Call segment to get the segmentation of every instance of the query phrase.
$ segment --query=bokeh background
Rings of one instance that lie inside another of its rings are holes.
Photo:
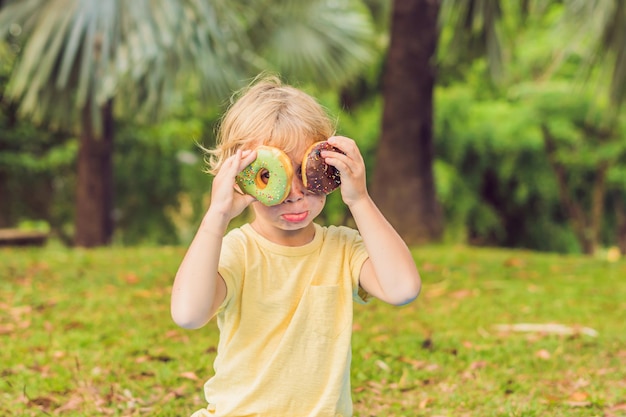
[[[0,0],[0,229],[11,232],[5,242],[20,243],[20,237],[38,232],[48,244],[90,247],[106,245],[186,245],[209,204],[210,184],[199,146],[212,146],[216,126],[233,93],[262,72],[272,73],[316,96],[337,119],[338,132],[356,139],[367,162],[369,186],[374,199],[410,245],[435,242],[518,248],[564,253],[626,253],[626,127],[622,105],[626,88],[626,7],[622,1],[531,0],[515,1],[444,0],[228,1],[186,0],[119,1],[79,0]],[[350,224],[350,215],[337,192],[331,196],[320,222]]]

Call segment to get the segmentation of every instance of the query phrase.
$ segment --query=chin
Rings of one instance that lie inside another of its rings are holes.
[[[306,219],[306,220],[299,222],[291,222],[283,220],[280,223],[280,228],[286,231],[299,231],[307,228],[311,226],[312,224],[312,220],[310,219]]]

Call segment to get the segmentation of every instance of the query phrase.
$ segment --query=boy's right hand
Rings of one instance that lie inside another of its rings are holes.
[[[229,221],[243,212],[245,208],[255,201],[255,198],[249,195],[240,193],[236,188],[236,176],[256,159],[256,151],[244,150],[240,149],[233,155],[225,160],[219,171],[212,182],[211,201],[209,211],[219,215]]]

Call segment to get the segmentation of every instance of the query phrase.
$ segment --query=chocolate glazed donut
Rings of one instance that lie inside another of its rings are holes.
[[[329,194],[340,186],[341,182],[339,170],[334,167],[327,164],[321,156],[321,151],[324,150],[345,153],[325,141],[315,143],[309,147],[305,153],[301,168],[302,172],[302,181],[307,190],[317,194]]]

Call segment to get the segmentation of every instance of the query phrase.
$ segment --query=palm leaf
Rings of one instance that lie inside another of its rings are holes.
[[[601,74],[599,80],[610,80],[608,95],[617,110],[626,99],[626,6],[622,0],[565,0],[563,3],[565,7],[562,22],[558,28],[561,34],[568,39],[568,49],[580,54],[585,64],[580,67],[590,79],[597,69]]]
[[[238,34],[225,24],[240,17],[233,14],[224,1],[176,0],[135,0],[131,2],[91,0],[22,0],[9,3],[0,13],[0,36],[11,37],[10,27],[21,27],[21,34],[17,39],[22,42],[23,49],[12,77],[8,94],[10,98],[20,102],[20,111],[33,117],[36,121],[75,126],[79,116],[78,110],[91,103],[95,115],[98,107],[116,95],[121,95],[126,103],[138,112],[154,112],[161,107],[165,90],[174,88],[183,71],[202,69],[204,91],[209,98],[220,99],[235,85],[238,75],[245,66],[241,58],[226,48]],[[64,115],[58,111],[59,107],[65,108]]]
[[[372,63],[375,48],[373,25],[366,9],[360,2],[354,1],[339,2],[283,0],[271,2],[273,7],[266,8],[268,12],[257,16],[250,29],[251,38],[255,40],[255,46],[264,60],[266,68],[274,70],[290,78],[311,81],[327,86],[343,85],[367,65]]]
[[[0,11],[0,36],[21,44],[22,49],[9,86],[8,97],[20,102],[20,111],[38,121],[64,125],[76,125],[83,107],[89,104],[94,115],[102,104],[116,96],[118,111],[155,116],[179,84],[195,76],[205,99],[221,100],[244,80],[263,70],[277,71],[290,78],[326,85],[341,85],[361,70],[372,58],[373,30],[367,11],[358,0],[340,2],[285,0],[276,1],[260,0],[237,1],[217,0],[13,0]]]
[[[452,32],[445,48],[451,55],[443,58],[452,62],[465,62],[470,61],[480,56],[486,56],[491,74],[495,80],[499,80],[503,73],[503,52],[501,42],[502,35],[500,27],[502,16],[502,9],[499,0],[443,0],[440,15],[441,22],[451,22]]]

